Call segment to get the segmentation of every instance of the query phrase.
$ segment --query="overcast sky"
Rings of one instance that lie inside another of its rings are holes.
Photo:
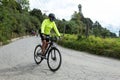
[[[64,19],[68,20],[72,17],[70,16],[75,12],[73,11],[78,11],[78,5],[81,4],[82,6],[82,12],[84,16],[84,17],[88,17],[89,18],[94,22],[94,21],[98,21],[102,26],[107,28],[111,31],[117,34],[120,29],[120,1],[118,0],[29,0],[30,2],[30,9],[32,10],[33,8],[37,8],[41,10],[44,13],[48,14],[52,12],[52,13],[56,13],[55,14],[58,19],[63,19],[64,17]]]

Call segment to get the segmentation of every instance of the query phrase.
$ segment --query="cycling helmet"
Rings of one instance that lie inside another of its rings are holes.
[[[55,14],[51,13],[49,15],[50,21],[54,21],[55,19]]]

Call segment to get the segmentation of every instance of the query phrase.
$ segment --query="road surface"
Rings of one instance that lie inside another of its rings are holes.
[[[73,50],[68,49],[58,46],[62,54],[62,64],[60,69],[56,72],[55,73],[50,71],[47,65],[47,63],[45,59],[40,65],[36,65],[34,61],[33,54],[35,46],[40,43],[40,38],[36,37],[28,37],[23,39],[17,40],[7,45],[0,47],[0,80],[120,80],[120,61],[118,60],[95,56],[84,52],[80,52]]]

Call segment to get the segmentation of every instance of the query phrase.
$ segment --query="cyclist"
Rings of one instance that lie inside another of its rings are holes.
[[[42,42],[42,51],[41,55],[44,56],[45,55],[45,51],[48,45],[49,40],[50,36],[50,33],[51,29],[54,29],[55,33],[56,31],[57,36],[61,37],[60,36],[60,34],[58,30],[54,21],[55,21],[55,15],[52,13],[50,13],[48,17],[48,19],[46,19],[42,22],[41,29],[41,34],[40,34]]]

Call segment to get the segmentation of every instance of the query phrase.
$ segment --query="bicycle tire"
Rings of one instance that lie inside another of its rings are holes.
[[[60,51],[55,47],[53,47],[53,49],[52,47],[48,53],[48,57],[47,61],[48,67],[49,67],[51,71],[55,72],[56,71],[60,68],[62,61],[62,57]],[[49,55],[53,54],[52,51],[54,51],[54,55],[55,54],[56,56],[57,54],[60,60],[58,66],[55,68],[53,68],[50,62],[51,57],[50,59],[51,56]]]
[[[42,45],[38,45],[35,47],[34,54],[34,59],[36,64],[40,64],[42,62],[43,58],[41,58],[41,57],[37,55],[38,49],[40,53],[42,49],[41,46]],[[36,59],[39,58],[39,60]]]

